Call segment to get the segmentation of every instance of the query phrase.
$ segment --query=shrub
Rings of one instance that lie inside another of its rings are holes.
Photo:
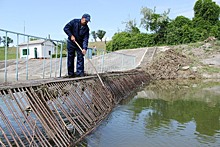
[[[53,53],[52,58],[56,58],[56,54],[54,54]],[[67,54],[62,54],[62,57],[67,57]],[[57,58],[60,58],[60,54],[57,54]]]

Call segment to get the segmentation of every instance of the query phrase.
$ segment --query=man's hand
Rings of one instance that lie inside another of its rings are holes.
[[[86,50],[84,48],[82,51],[83,56],[84,55],[86,54]]]
[[[75,42],[75,38],[72,34],[71,39],[71,41]]]

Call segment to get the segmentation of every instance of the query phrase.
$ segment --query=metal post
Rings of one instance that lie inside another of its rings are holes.
[[[101,73],[103,73],[104,63],[104,59],[105,53],[104,55],[104,51],[103,49],[102,56],[102,60],[101,69]]]
[[[27,50],[26,63],[26,80],[28,80],[28,64],[29,50],[29,36],[27,36]]]
[[[51,79],[52,69],[52,52],[53,48],[51,43],[51,47],[50,58],[50,77]]]
[[[16,58],[16,79],[18,82],[18,60],[19,48],[18,43],[19,45],[19,35],[17,33],[17,45]]]
[[[91,68],[89,68],[88,63],[89,63],[89,59],[85,57],[84,58],[84,64],[85,74],[87,72],[89,75],[91,72]],[[87,60],[87,65],[86,63]],[[92,62],[92,61],[91,60],[91,62]]]
[[[95,61],[94,59],[95,64],[95,68],[98,69],[98,57],[97,55]],[[93,69],[92,71],[92,74],[95,73],[95,70],[93,73]]]
[[[7,43],[8,45],[7,38],[7,32],[6,30],[5,43],[5,74],[4,81],[7,82],[7,53],[8,55],[7,51],[8,53],[8,48]]]
[[[43,51],[42,49],[43,53],[43,80],[45,77],[45,52],[46,48],[45,43],[46,42],[45,40],[43,47]]]
[[[56,51],[56,54],[55,59],[56,57],[55,62],[55,78],[57,75],[57,58],[58,46],[58,41],[57,44],[55,47]]]
[[[62,53],[63,47],[63,43],[61,43],[60,58],[60,70],[59,77],[61,77],[62,71]]]

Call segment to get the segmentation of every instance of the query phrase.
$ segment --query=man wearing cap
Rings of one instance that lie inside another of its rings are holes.
[[[84,14],[81,19],[74,19],[67,23],[64,28],[64,32],[68,35],[67,44],[67,49],[68,55],[67,59],[68,77],[72,78],[72,77],[76,76],[80,76],[80,77],[84,76],[84,59],[83,57],[86,53],[87,48],[88,44],[89,34],[89,28],[87,24],[89,21],[90,23],[90,15],[88,14]],[[77,60],[76,71],[76,75],[74,75],[74,63],[75,51],[77,54]],[[80,45],[83,50],[80,49],[75,42],[76,42]]]

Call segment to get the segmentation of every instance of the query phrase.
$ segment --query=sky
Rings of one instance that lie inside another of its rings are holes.
[[[162,14],[166,10],[170,9],[169,17],[173,19],[177,16],[183,15],[184,16],[191,19],[193,16],[193,7],[195,4],[196,0],[128,0],[70,0],[37,0],[33,1],[27,0],[0,0],[0,29],[2,29],[20,33],[24,33],[30,35],[46,38],[50,34],[51,39],[58,40],[63,40],[68,37],[63,31],[63,27],[70,21],[75,18],[81,18],[84,13],[87,13],[91,15],[91,22],[88,24],[91,31],[103,30],[107,32],[105,36],[106,40],[110,40],[111,38],[116,32],[125,30],[125,26],[124,22],[135,19],[138,27],[139,27],[142,16],[140,13],[141,7],[146,7],[152,9],[156,8],[156,13]],[[219,4],[220,4],[220,0],[212,0]],[[91,35],[90,37],[90,41],[93,41]],[[146,30],[142,29],[140,30],[143,32]]]

